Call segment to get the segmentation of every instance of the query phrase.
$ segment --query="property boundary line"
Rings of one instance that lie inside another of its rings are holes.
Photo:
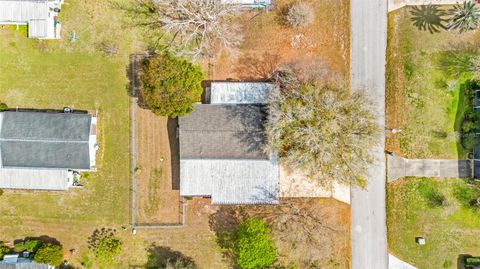
[[[130,140],[131,182],[131,216],[131,222],[132,230],[141,229],[158,229],[181,228],[185,227],[186,219],[186,214],[187,204],[185,199],[181,197],[179,205],[180,209],[179,219],[180,223],[158,224],[159,223],[151,224],[137,224],[136,216],[137,212],[136,204],[137,186],[136,172],[137,162],[136,135],[136,108],[138,100],[136,79],[137,69],[136,71],[137,60],[137,56],[144,57],[146,54],[132,54],[130,57],[130,81],[131,85],[130,94]]]

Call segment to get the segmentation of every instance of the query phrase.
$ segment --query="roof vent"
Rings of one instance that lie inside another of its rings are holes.
[[[73,113],[73,109],[69,107],[64,107],[63,110],[64,113]]]

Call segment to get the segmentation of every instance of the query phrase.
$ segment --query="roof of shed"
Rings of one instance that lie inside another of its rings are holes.
[[[265,118],[264,110],[262,106],[252,105],[208,105],[200,104],[195,106],[194,111],[186,116],[179,118],[180,154],[180,159],[268,159],[269,156],[264,152],[265,140],[263,125]]]
[[[210,104],[266,104],[271,94],[276,88],[275,84],[271,83],[263,82],[212,82],[210,88]]]
[[[92,116],[88,114],[76,114],[56,113],[34,112],[4,112],[0,114],[0,145],[1,163],[3,167],[59,168],[86,169],[90,169],[89,139]]]

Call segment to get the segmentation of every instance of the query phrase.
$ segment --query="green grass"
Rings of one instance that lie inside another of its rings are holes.
[[[389,29],[387,71],[387,97],[391,96],[393,92],[401,93],[404,97],[400,104],[393,100],[387,100],[387,106],[393,106],[395,113],[399,113],[399,126],[392,126],[403,130],[394,137],[401,154],[410,158],[436,158],[463,159],[468,154],[458,142],[458,132],[463,113],[465,109],[463,99],[463,84],[472,77],[471,73],[457,76],[448,73],[445,67],[441,65],[439,59],[455,46],[475,42],[479,37],[479,31],[460,35],[457,31],[445,31],[435,34],[419,30],[412,25],[408,7],[390,14]],[[390,114],[388,118],[396,117]]]
[[[29,108],[60,109],[66,106],[95,113],[98,111],[99,123],[98,127],[99,135],[98,140],[100,149],[97,155],[97,171],[84,174],[80,182],[86,186],[82,189],[71,189],[66,192],[5,191],[1,198],[0,207],[0,240],[11,240],[28,236],[46,235],[57,238],[67,249],[76,248],[82,256],[88,250],[86,246],[87,238],[94,229],[104,227],[118,227],[128,225],[130,217],[129,204],[129,98],[127,92],[128,81],[127,77],[128,57],[133,50],[131,29],[124,29],[119,17],[106,1],[73,1],[64,6],[60,15],[63,40],[42,40],[28,39],[22,32],[10,27],[0,27],[0,100],[11,107]],[[107,35],[119,42],[120,52],[112,57],[106,57],[98,49],[97,44],[105,39]],[[68,31],[76,30],[80,37],[74,44],[68,41]],[[100,32],[109,24],[109,31]]]
[[[125,86],[127,82],[125,72],[125,63],[114,59],[107,59],[97,54],[69,53],[60,51],[40,52],[36,45],[36,41],[26,39],[20,42],[17,36],[10,33],[3,33],[2,39],[17,40],[17,46],[13,47],[0,43],[0,99],[11,107],[60,109],[67,106],[99,113],[100,142],[101,150],[97,157],[98,163],[98,172],[91,173],[87,181],[85,190],[73,190],[81,195],[64,194],[34,193],[25,196],[14,193],[4,194],[0,208],[0,219],[8,220],[10,216],[27,214],[31,217],[54,219],[72,218],[91,221],[103,221],[126,222],[128,214],[128,166],[129,160],[128,151],[129,135],[128,98]],[[80,207],[84,210],[74,210]]]
[[[387,191],[387,218],[389,251],[396,256],[420,269],[443,268],[444,263],[451,266],[445,268],[456,268],[458,255],[469,254],[473,256],[480,256],[480,212],[462,207],[453,195],[453,187],[458,184],[466,184],[462,179],[446,179],[438,180],[422,178],[408,178],[389,185]],[[426,185],[434,186],[446,199],[445,207],[431,207],[428,200],[422,194],[422,188]],[[426,245],[422,246],[416,244],[415,239],[418,235],[426,238]]]

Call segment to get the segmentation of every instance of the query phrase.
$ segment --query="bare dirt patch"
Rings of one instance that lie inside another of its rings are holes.
[[[213,80],[238,79],[243,80],[263,80],[280,64],[289,62],[295,59],[321,59],[327,63],[331,69],[346,77],[349,69],[349,1],[344,0],[304,1],[315,9],[315,21],[306,28],[293,28],[286,25],[283,20],[283,14],[292,1],[286,0],[278,0],[274,11],[266,12],[246,12],[240,19],[245,35],[244,42],[240,49],[238,57],[222,54],[212,61],[213,66],[209,66],[209,77]]]
[[[176,124],[173,120],[158,116],[154,114],[149,110],[137,106],[136,115],[136,124],[137,140],[136,138],[137,160],[136,174],[137,182],[137,220],[138,224],[171,224],[180,222],[180,204],[178,170],[179,170],[178,155],[178,143],[176,137]]]
[[[225,248],[225,254],[232,259],[231,244],[228,234],[234,232],[241,222],[249,218],[259,218],[264,220],[270,228],[272,236],[278,250],[277,266],[295,266],[292,268],[349,268],[350,244],[350,206],[341,202],[331,199],[307,198],[291,198],[282,200],[279,206],[222,206],[210,218],[211,229],[216,232],[219,244]]]

